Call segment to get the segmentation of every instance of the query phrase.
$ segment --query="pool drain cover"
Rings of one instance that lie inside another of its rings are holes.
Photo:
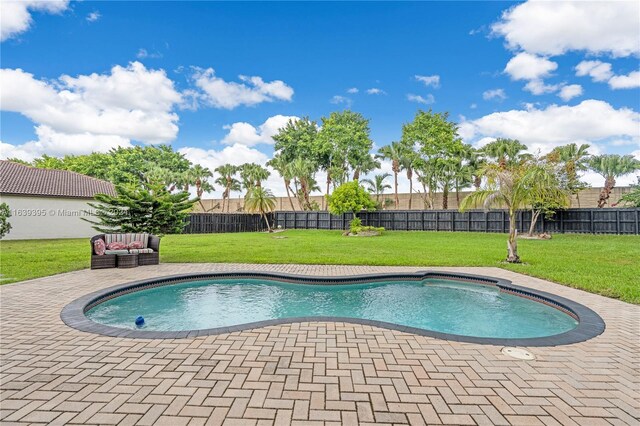
[[[524,360],[534,360],[535,356],[530,352],[526,350],[521,348],[511,347],[505,347],[500,351],[504,354],[517,359]]]

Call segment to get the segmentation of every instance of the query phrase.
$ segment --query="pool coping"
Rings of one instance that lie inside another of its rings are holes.
[[[488,345],[519,346],[554,346],[571,344],[586,341],[603,333],[606,327],[605,323],[597,313],[581,304],[557,295],[516,285],[508,280],[488,276],[425,270],[416,272],[367,274],[330,277],[296,275],[292,274],[256,271],[245,271],[210,273],[194,273],[173,275],[124,283],[91,293],[76,299],[64,307],[60,314],[61,320],[70,327],[85,332],[119,338],[160,339],[182,339],[244,331],[269,326],[305,322],[340,322],[366,325],[440,339],[453,341]],[[495,286],[501,291],[543,303],[569,314],[578,320],[578,326],[566,332],[552,336],[529,338],[493,338],[466,336],[440,332],[380,321],[347,317],[315,316],[274,319],[241,324],[233,326],[184,331],[151,331],[126,329],[100,324],[89,319],[84,312],[102,302],[118,296],[143,289],[195,280],[230,279],[235,278],[276,280],[291,283],[314,285],[335,285],[382,281],[409,280],[419,281],[431,278],[458,280],[466,283]]]

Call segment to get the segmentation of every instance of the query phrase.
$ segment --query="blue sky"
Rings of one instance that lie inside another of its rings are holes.
[[[348,107],[371,119],[372,138],[379,147],[399,138],[402,123],[410,121],[418,108],[448,111],[461,125],[461,134],[467,142],[480,145],[498,136],[519,138],[535,151],[574,141],[592,143],[595,153],[633,153],[640,157],[640,76],[639,70],[640,36],[639,10],[636,2],[610,4],[474,2],[238,3],[186,2],[69,2],[58,0],[45,6],[24,2],[31,19],[25,24],[14,10],[3,10],[1,56],[3,69],[1,127],[2,157],[17,156],[27,159],[43,154],[82,153],[139,143],[170,143],[193,160],[211,167],[231,160],[264,162],[272,152],[270,135],[290,117],[309,116],[314,119]]]

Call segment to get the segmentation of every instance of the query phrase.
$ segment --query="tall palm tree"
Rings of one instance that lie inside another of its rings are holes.
[[[383,196],[386,189],[391,189],[391,185],[387,184],[385,180],[392,175],[388,173],[384,173],[382,174],[378,174],[374,176],[374,179],[363,179],[361,183],[365,183],[368,187],[367,189],[371,192],[375,194],[376,198],[376,202],[380,203],[380,197]]]
[[[315,183],[314,174],[315,176],[316,166],[313,161],[301,158],[297,158],[290,164],[292,176],[300,183],[300,188],[297,194],[303,210],[311,210],[310,193],[313,189],[312,187]]]
[[[582,144],[579,146],[574,143],[557,147],[550,152],[546,157],[548,160],[562,164],[567,180],[567,186],[572,195],[576,196],[579,208],[580,206],[579,192],[585,189],[588,185],[580,180],[578,174],[579,172],[587,170],[589,166],[590,155],[588,151],[590,146],[587,144]]]
[[[353,180],[359,180],[361,174],[366,174],[370,172],[379,168],[380,167],[380,163],[377,159],[370,155],[365,156],[361,161],[354,170]]]
[[[598,207],[601,208],[605,206],[616,183],[616,178],[632,173],[640,169],[640,161],[636,159],[631,155],[624,155],[624,156],[612,154],[613,155],[602,155],[592,157],[588,164],[590,168],[605,178],[605,184],[599,196],[598,203]]]
[[[394,175],[394,197],[395,209],[399,209],[398,184],[398,175],[400,171],[401,163],[400,165],[401,157],[401,153],[403,148],[400,142],[392,142],[391,144],[380,148],[378,154],[378,158],[390,160],[392,165],[392,171]]]
[[[408,209],[411,210],[412,208],[413,178],[413,174],[417,163],[418,158],[418,154],[414,151],[413,147],[409,146],[408,144],[402,143],[401,146],[399,162],[400,162],[400,168],[405,170],[407,178],[409,182],[409,192]]]
[[[198,164],[196,164],[191,168],[189,173],[191,177],[196,188],[196,194],[199,202],[204,212],[205,209],[204,205],[202,202],[201,198],[204,193],[210,192],[214,190],[214,188],[211,184],[208,179],[214,176],[211,170]]]
[[[509,234],[507,244],[507,262],[519,264],[520,260],[517,249],[517,212],[531,205],[539,191],[557,190],[553,186],[555,176],[550,175],[548,170],[530,162],[524,162],[504,169],[500,163],[487,165],[482,172],[487,179],[487,188],[475,191],[462,200],[459,210],[462,212],[479,204],[484,204],[485,208],[506,206],[509,216]]]
[[[236,181],[235,176],[238,171],[238,166],[230,164],[225,164],[213,170],[221,176],[214,182],[224,187],[223,196],[222,210],[224,213],[225,205],[225,200],[227,203],[227,212],[229,209],[229,201],[230,197],[231,189],[234,184],[234,181]]]
[[[509,166],[514,166],[527,159],[531,159],[530,155],[523,152],[527,150],[527,146],[514,139],[499,138],[494,141],[484,146],[483,151],[486,156],[498,162],[501,168],[505,168]]]
[[[244,186],[247,191],[246,195],[248,195],[250,191],[253,187],[262,187],[262,181],[266,180],[270,176],[270,172],[264,167],[254,163],[246,163],[241,166],[240,171],[240,175]]]
[[[291,182],[294,177],[292,172],[291,163],[287,162],[280,154],[276,154],[267,164],[276,170],[280,175],[283,179],[287,196],[292,210],[295,211],[295,207],[291,195]]]
[[[266,214],[275,210],[276,203],[275,202],[275,198],[269,189],[264,188],[260,186],[254,186],[245,198],[245,210],[254,213],[259,213],[264,220],[270,233],[273,232],[267,217]]]

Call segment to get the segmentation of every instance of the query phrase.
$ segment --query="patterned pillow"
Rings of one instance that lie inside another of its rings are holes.
[[[141,241],[132,241],[132,242],[128,244],[128,248],[131,249],[142,249],[143,247],[143,242]]]
[[[112,250],[123,250],[127,249],[127,244],[122,242],[117,241],[113,241],[115,242],[112,242],[107,245],[107,249]]]
[[[106,246],[104,240],[100,239],[98,239],[94,241],[94,252],[98,255],[103,255],[105,254]]]

